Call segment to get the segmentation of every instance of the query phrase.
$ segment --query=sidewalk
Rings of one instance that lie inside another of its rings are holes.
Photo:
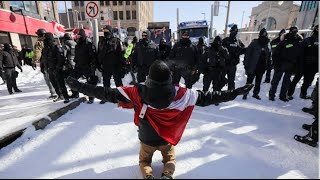
[[[67,111],[74,108],[86,99],[83,97],[79,99],[73,99],[68,103],[66,104],[61,101],[55,102],[47,99],[50,95],[48,88],[44,80],[43,75],[40,71],[39,67],[35,70],[32,69],[31,66],[23,66],[23,72],[18,75],[17,82],[18,88],[23,91],[20,93],[15,93],[10,96],[7,90],[6,84],[0,86],[0,149],[1,147],[1,141],[8,137],[23,131],[26,128],[34,125],[36,129],[43,127],[51,121],[56,119],[62,115]],[[39,123],[34,123],[40,120],[45,121],[45,125],[43,122]],[[2,83],[1,79],[0,83]]]

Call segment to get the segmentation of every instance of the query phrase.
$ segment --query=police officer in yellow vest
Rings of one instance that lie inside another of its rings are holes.
[[[136,78],[134,74],[134,66],[131,56],[133,53],[134,48],[137,42],[137,38],[138,37],[134,36],[132,41],[129,45],[124,54],[124,58],[126,59],[126,65],[131,66],[129,67],[130,69],[130,73],[132,78],[132,82],[129,83],[131,84],[135,84],[136,82]]]

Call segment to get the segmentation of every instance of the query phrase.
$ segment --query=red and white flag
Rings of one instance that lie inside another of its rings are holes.
[[[60,36],[64,35],[65,31],[64,27],[60,24],[59,24],[54,21],[52,21],[52,23],[54,31],[55,34]]]

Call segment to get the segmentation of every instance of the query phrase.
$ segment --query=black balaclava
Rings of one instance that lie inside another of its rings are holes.
[[[171,72],[170,69],[166,63],[160,60],[156,60],[150,67],[149,71],[149,75],[146,80],[145,82],[145,86],[141,91],[141,95],[144,102],[150,105],[155,108],[160,109],[162,109],[168,107],[172,101],[175,96],[175,88],[172,82]]]
[[[298,32],[298,28],[295,26],[293,26],[289,28],[288,38],[289,40],[293,40],[297,34]]]
[[[161,38],[159,45],[159,50],[161,51],[165,51],[166,49],[166,42],[164,38]]]
[[[4,43],[4,49],[3,50],[7,52],[11,52],[12,50],[12,49],[8,43]]]
[[[260,45],[266,45],[269,41],[267,32],[265,28],[262,28],[259,33],[259,37],[258,40]]]
[[[279,37],[282,37],[280,36],[286,32],[285,29],[282,29],[279,33]]]
[[[54,44],[54,37],[52,33],[51,32],[47,32],[45,35],[45,37],[44,44],[48,46],[48,45],[51,46]]]
[[[318,37],[319,35],[318,29],[319,25],[316,25],[313,29],[312,37],[313,36]]]
[[[110,31],[108,32],[104,32],[104,37],[108,39],[112,37],[112,27],[109,25],[108,25],[104,27],[104,29],[108,29]]]
[[[86,40],[86,36],[87,37],[85,32],[84,29],[80,29],[78,33],[78,35],[81,37],[78,38],[78,42],[84,42]]]
[[[222,40],[220,36],[216,36],[212,44],[212,47],[216,49],[217,49],[222,46]]]
[[[182,36],[182,40],[181,38],[180,42],[183,46],[191,44],[191,42],[189,38],[183,38]],[[187,32],[183,32],[183,36],[189,36],[189,33]]]
[[[198,41],[199,46],[200,45],[204,45],[204,41],[202,37],[200,37]]]
[[[229,32],[230,32],[230,37],[232,38],[236,38],[237,32],[238,34],[238,29],[236,24],[232,26]]]

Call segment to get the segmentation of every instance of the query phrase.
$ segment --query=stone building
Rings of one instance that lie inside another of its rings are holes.
[[[127,30],[129,35],[134,35],[134,31],[142,31],[147,29],[148,23],[153,21],[153,1],[99,1],[99,6],[100,16],[98,19],[99,25],[99,29],[106,25],[109,20],[111,27],[117,27],[119,26]],[[72,8],[75,13],[74,17],[78,17],[79,24],[82,24],[84,28],[89,28],[89,23],[85,18],[84,5],[84,1],[72,1]],[[76,28],[78,23],[76,18],[74,21]]]

